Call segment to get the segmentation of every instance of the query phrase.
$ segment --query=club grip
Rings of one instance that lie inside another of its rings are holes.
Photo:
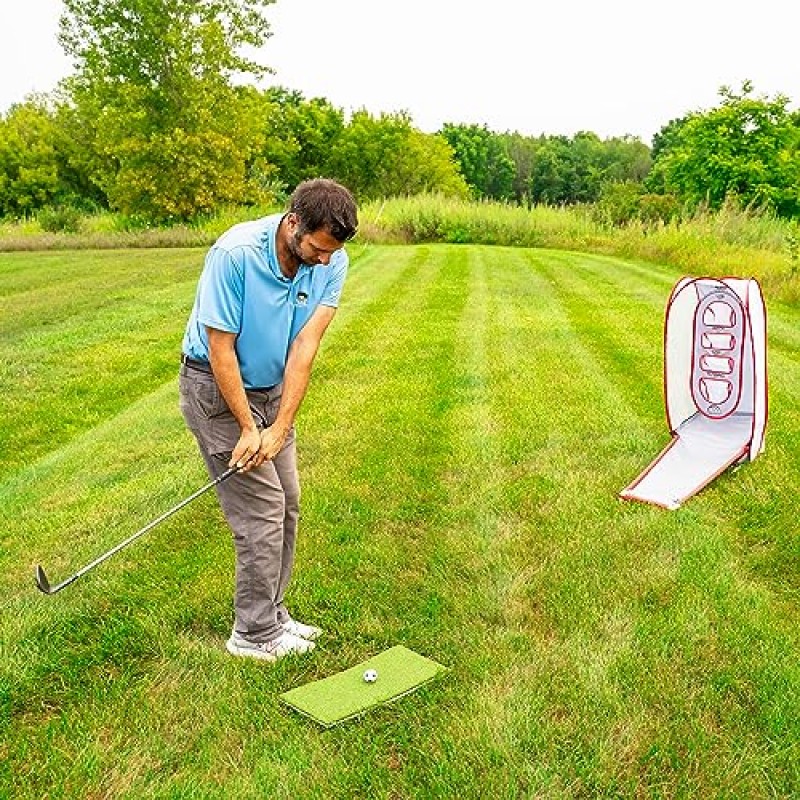
[[[226,480],[241,469],[241,468],[235,465],[230,467],[224,472],[215,479],[214,484],[219,484]]]

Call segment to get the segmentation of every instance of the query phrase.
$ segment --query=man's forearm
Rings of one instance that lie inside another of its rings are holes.
[[[305,395],[309,384],[312,366],[317,350],[317,346],[298,344],[291,349],[285,370],[281,401],[276,419],[273,425],[285,435],[291,428],[294,423],[295,417]]]
[[[248,402],[240,372],[238,360],[234,348],[216,347],[211,345],[209,355],[212,370],[221,393],[242,431],[255,430],[257,427]]]

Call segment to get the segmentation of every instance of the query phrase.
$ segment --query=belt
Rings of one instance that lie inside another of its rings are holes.
[[[209,374],[213,374],[210,363],[190,358],[184,354],[181,354],[181,363],[188,367],[188,368]]]
[[[210,363],[193,359],[181,353],[181,363],[190,369],[213,375]],[[279,384],[265,387],[252,387],[246,391],[252,391],[265,393],[272,392]]]

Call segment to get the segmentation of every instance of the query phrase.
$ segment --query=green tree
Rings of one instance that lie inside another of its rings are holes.
[[[748,205],[769,208],[784,216],[800,215],[800,129],[796,115],[788,111],[788,98],[782,95],[771,98],[754,96],[752,83],[746,81],[738,93],[724,87],[720,91],[722,100],[719,106],[709,111],[693,113],[666,126],[658,137],[652,185],[674,193],[683,201],[693,206],[704,204],[716,210],[731,196]]]
[[[514,200],[515,192],[514,182],[515,174],[515,164],[508,152],[506,142],[502,136],[491,131],[486,126],[445,123],[440,133],[453,150],[461,172],[474,197],[498,200]]]
[[[0,214],[7,216],[28,213],[50,203],[58,195],[60,186],[55,145],[56,136],[52,114],[41,100],[31,99],[23,103],[14,105],[0,120]]]
[[[90,197],[80,175],[69,167],[69,152],[72,144],[67,133],[62,126],[62,109],[53,96],[35,95],[11,107],[5,115],[0,115],[0,216],[15,216],[29,214],[47,206],[60,203],[79,204]]]
[[[67,99],[59,98],[55,111],[56,145],[60,172],[72,198],[72,204],[89,209],[105,208],[109,206],[107,195],[93,177],[97,172],[98,155],[95,151],[92,132],[95,121],[88,121],[79,112],[75,105]]]
[[[671,120],[656,133],[653,138],[651,151],[652,167],[645,179],[646,188],[651,192],[662,193],[667,193],[665,169],[669,163],[669,154],[679,147],[681,131],[688,121],[689,115]]]
[[[627,136],[615,137],[604,140],[602,144],[601,163],[603,175],[602,183],[630,181],[636,183],[643,183],[651,171],[652,165],[652,156],[650,148],[636,137]]]
[[[650,168],[649,148],[635,137],[618,137],[602,140],[593,132],[583,131],[570,138],[563,136],[545,136],[538,140],[531,171],[530,191],[533,202],[548,204],[594,203],[599,199],[607,185],[618,183],[641,183]]]
[[[262,113],[265,139],[263,149],[264,160],[275,167],[275,173],[285,188],[290,188],[304,180],[326,174],[329,169],[329,163],[335,144],[343,134],[345,127],[344,112],[322,98],[306,99],[301,92],[280,87],[272,87],[265,92]]]
[[[252,115],[252,94],[231,84],[236,74],[262,74],[266,69],[240,54],[242,46],[261,46],[269,34],[263,10],[271,0],[65,0],[59,40],[76,62],[76,75],[65,84],[75,107],[75,122],[81,130],[82,146],[94,155],[85,161],[92,181],[104,191],[113,207],[154,220],[186,219],[225,202],[240,202],[247,197],[247,170],[262,142],[262,130]]]
[[[567,150],[567,157],[572,166],[574,177],[571,196],[565,201],[571,203],[583,203],[594,202],[598,198],[605,179],[605,160],[606,148],[598,135],[592,132],[583,131],[576,134],[569,143]]]
[[[450,195],[467,196],[468,190],[455,162],[452,149],[439,135],[423,133],[413,127],[410,117],[404,113],[382,114],[377,118],[364,110],[355,112],[333,148],[328,165],[330,175],[344,183],[362,200],[427,192],[438,192]]]
[[[533,201],[531,193],[531,178],[536,149],[536,139],[519,134],[518,132],[504,134],[502,138],[504,142],[505,149],[514,165],[514,173],[512,181],[513,200],[519,205],[530,207]]]
[[[486,126],[449,124],[443,125],[442,134],[453,147],[462,172],[474,196],[502,200],[510,200],[529,206],[533,203],[556,204],[588,203],[597,200],[604,185],[610,182],[631,181],[640,182],[650,169],[649,147],[633,137],[619,137],[603,141],[593,132],[580,132],[573,137],[557,136],[526,137],[519,133],[494,134]]]
[[[530,195],[534,204],[561,205],[576,202],[578,180],[578,176],[570,140],[564,136],[549,136],[538,139],[530,177]]]

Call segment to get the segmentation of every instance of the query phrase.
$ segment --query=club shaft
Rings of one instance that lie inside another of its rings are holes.
[[[206,492],[222,482],[239,470],[235,466],[230,468],[213,480],[149,523],[141,529],[105,553],[64,581],[51,589],[51,593],[58,591],[70,584],[92,569],[135,541],[149,531]]]

